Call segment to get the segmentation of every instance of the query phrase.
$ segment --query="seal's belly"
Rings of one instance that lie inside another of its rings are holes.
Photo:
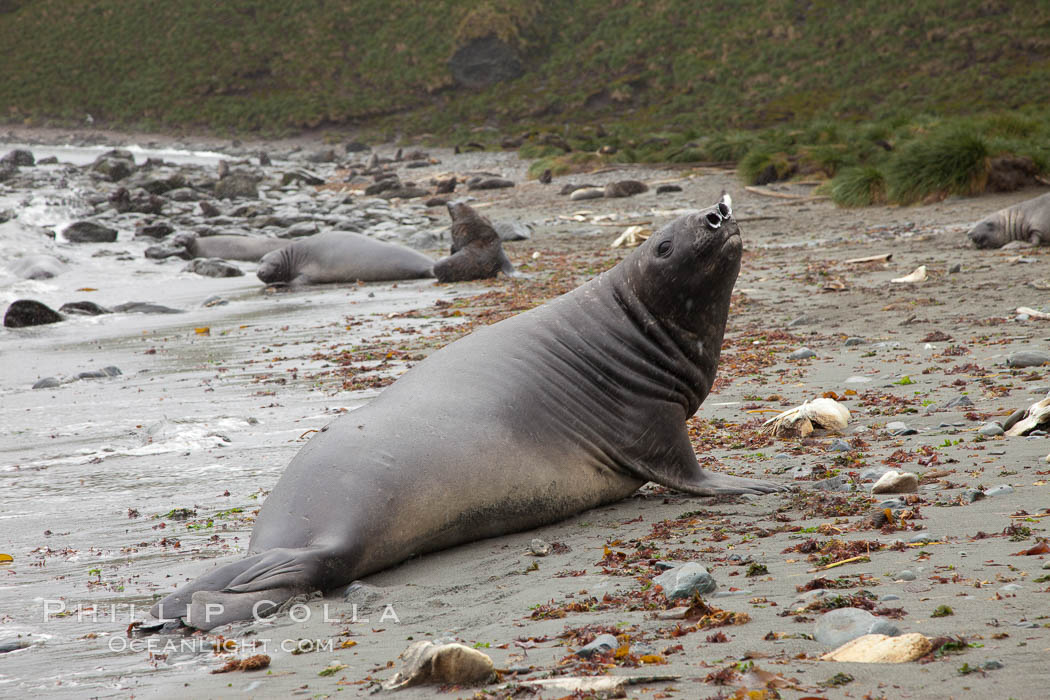
[[[400,562],[408,557],[468,542],[553,523],[596,506],[621,500],[644,482],[614,470],[580,446],[552,435],[544,437],[493,421],[467,424],[447,417],[394,416],[364,408],[341,418],[317,435],[295,457],[264,506],[253,533],[251,551],[341,542],[354,562],[354,576],[362,576]]]

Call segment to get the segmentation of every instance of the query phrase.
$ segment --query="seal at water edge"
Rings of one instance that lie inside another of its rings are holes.
[[[1000,210],[980,221],[969,231],[968,237],[979,248],[999,248],[1012,241],[1024,241],[1036,245],[1050,245],[1050,192],[1040,196]]]
[[[439,282],[454,282],[496,277],[501,270],[510,277],[517,274],[502,247],[501,238],[488,219],[478,213],[466,203],[449,203],[447,209],[452,220],[451,235],[451,254],[434,264],[434,274]]]
[[[421,253],[400,245],[375,240],[360,234],[345,232],[325,232],[299,240],[262,256],[257,274],[258,278],[265,283],[288,283],[294,286],[323,283],[387,281],[432,277],[434,261]]]
[[[182,232],[173,237],[172,242],[175,246],[181,246],[186,252],[179,257],[191,258],[220,258],[226,260],[232,260],[256,262],[268,253],[289,245],[291,241],[284,239],[259,236],[230,235],[200,236],[194,232]]]
[[[476,540],[534,528],[625,497],[649,480],[694,495],[766,493],[785,489],[774,483],[702,470],[685,428],[714,382],[732,291],[739,270],[742,246],[727,196],[717,206],[677,219],[661,229],[616,266],[573,291],[539,307],[474,332],[433,353],[366,405],[325,426],[297,453],[264,504],[255,525],[246,559],[220,566],[165,597],[152,611],[155,617],[182,617],[190,626],[206,629],[269,612],[297,593],[332,589],[418,555]]]

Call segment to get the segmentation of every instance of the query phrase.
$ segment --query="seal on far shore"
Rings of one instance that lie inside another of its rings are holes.
[[[186,254],[181,256],[188,259],[199,258],[220,258],[226,260],[233,260],[257,262],[268,253],[291,244],[290,240],[260,236],[225,235],[201,236],[194,232],[182,232],[173,237],[172,243],[185,249]]]
[[[1050,245],[1050,192],[998,211],[977,223],[968,233],[968,237],[979,248],[999,248],[1012,241],[1024,241],[1036,245]]]
[[[433,353],[367,404],[324,427],[297,453],[264,504],[252,532],[248,557],[216,568],[167,596],[151,610],[156,617],[182,617],[189,625],[203,629],[272,612],[294,594],[330,590],[418,555],[476,540],[534,528],[625,497],[649,480],[694,495],[765,493],[786,489],[774,483],[702,470],[685,426],[712,388],[742,248],[727,196],[717,206],[680,218],[663,227],[616,266],[573,291],[539,307],[474,332]]]
[[[293,286],[323,283],[390,281],[432,277],[434,261],[420,253],[400,245],[378,241],[360,234],[345,232],[325,232],[301,239],[269,253],[262,257],[257,273],[260,280],[266,283],[288,283]]]
[[[503,249],[500,237],[489,220],[464,203],[451,203],[446,206],[453,222],[451,229],[451,255],[440,260],[434,266],[434,274],[439,282],[454,282],[496,277],[501,270],[508,276],[518,276]]]

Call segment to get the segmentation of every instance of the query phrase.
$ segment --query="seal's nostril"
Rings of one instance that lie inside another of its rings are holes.
[[[709,212],[705,217],[708,224],[712,229],[716,229],[720,227],[722,222],[722,216],[715,212]]]
[[[722,218],[727,219],[731,217],[731,210],[729,206],[724,202],[719,202],[717,206],[718,211]]]

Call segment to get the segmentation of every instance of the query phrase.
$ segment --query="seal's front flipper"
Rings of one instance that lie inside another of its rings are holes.
[[[507,277],[516,278],[524,276],[516,270],[511,262],[504,252],[500,251],[501,270]]]
[[[636,465],[633,471],[654,482],[673,489],[698,496],[708,496],[742,494],[762,494],[789,490],[789,486],[770,481],[740,477],[702,470],[697,460],[687,433],[683,430],[670,450],[657,458],[645,460],[642,464]]]

